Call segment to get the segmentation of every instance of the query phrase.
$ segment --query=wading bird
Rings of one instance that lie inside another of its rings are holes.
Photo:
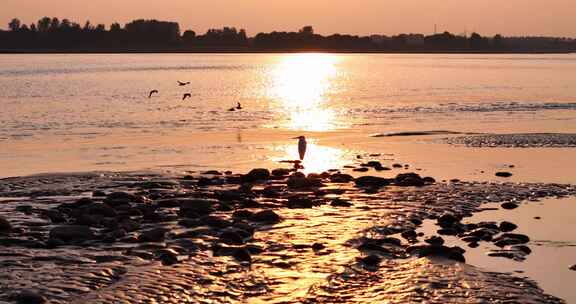
[[[299,136],[292,139],[298,139],[298,148],[299,156],[301,161],[303,160],[306,152],[307,143],[305,137],[306,136]]]
[[[149,94],[149,98],[151,98],[153,94],[155,94],[159,93],[158,90],[151,90]]]
[[[179,86],[185,86],[190,84],[189,80],[188,82],[185,82],[177,81]]]
[[[191,98],[191,94],[189,93],[185,93],[183,96],[182,100],[184,100],[188,98]]]

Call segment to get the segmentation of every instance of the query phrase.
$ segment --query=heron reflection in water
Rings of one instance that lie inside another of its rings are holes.
[[[298,148],[299,156],[300,160],[294,162],[294,168],[297,169],[302,169],[304,168],[301,164],[304,159],[306,151],[307,145],[306,139],[305,136],[300,136],[292,138],[294,139],[298,139]]]

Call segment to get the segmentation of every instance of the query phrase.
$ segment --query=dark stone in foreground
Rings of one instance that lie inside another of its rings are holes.
[[[264,168],[256,168],[258,169],[253,169],[248,173],[244,175],[243,175],[241,179],[243,183],[249,182],[255,182],[261,180],[265,180],[269,179],[271,175],[269,170]]]
[[[5,218],[0,216],[0,233],[8,233],[12,230],[12,226],[9,221]]]
[[[500,223],[499,228],[502,232],[510,232],[516,229],[517,227],[518,226],[510,222],[504,221]]]
[[[518,206],[517,204],[509,202],[507,202],[502,204],[501,205],[501,206],[503,209],[510,210],[517,208]]]
[[[271,210],[264,210],[256,213],[251,216],[250,218],[252,221],[266,223],[276,223],[280,221],[281,217],[273,211]]]
[[[460,262],[465,263],[465,259],[464,254],[465,250],[457,246],[453,247],[448,247],[441,245],[418,245],[416,246],[411,246],[406,249],[406,253],[413,255],[415,254],[419,257],[440,257]]]
[[[411,186],[420,187],[425,185],[424,181],[418,174],[414,173],[401,173],[403,174],[398,174],[395,179],[395,185],[403,187],[407,187]]]
[[[10,298],[18,304],[41,304],[48,303],[48,302],[45,297],[33,291],[28,290],[24,290],[12,296],[13,297]]]
[[[63,226],[54,227],[49,234],[51,239],[57,239],[65,242],[72,241],[81,241],[90,240],[94,238],[95,236],[94,232],[88,226],[76,225],[67,225]]]
[[[512,173],[508,172],[497,172],[496,171],[495,176],[500,177],[505,177],[505,178],[513,176],[512,175]]]
[[[572,265],[569,269],[573,271],[576,271],[576,264]]]
[[[381,187],[386,186],[390,184],[389,180],[385,178],[373,176],[364,176],[357,178],[355,181],[356,186],[361,187]]]

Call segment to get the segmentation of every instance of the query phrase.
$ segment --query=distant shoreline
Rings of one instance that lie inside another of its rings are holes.
[[[265,54],[269,53],[273,54],[282,53],[324,53],[347,54],[567,54],[576,53],[576,51],[564,50],[530,50],[486,51],[450,50],[370,50],[357,50],[353,49],[345,50],[323,49],[256,49],[234,48],[203,48],[201,49],[138,49],[128,50],[106,49],[71,49],[73,50],[55,49],[21,50],[0,49],[0,54],[152,54],[156,53],[175,54]]]

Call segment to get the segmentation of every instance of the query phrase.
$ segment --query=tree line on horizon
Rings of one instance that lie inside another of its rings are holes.
[[[325,36],[315,33],[312,26],[306,26],[295,32],[281,32],[259,33],[252,37],[248,37],[245,30],[232,27],[210,29],[198,36],[192,29],[182,32],[178,23],[165,21],[137,19],[122,26],[118,23],[114,23],[107,27],[103,24],[93,24],[88,20],[84,25],[65,19],[45,17],[29,25],[23,23],[17,18],[12,19],[8,26],[8,30],[0,30],[0,50],[96,50],[100,49],[117,51],[160,50],[230,49],[235,50],[319,50],[336,51],[340,50],[357,51],[483,51],[489,52],[524,51],[576,51],[576,40],[570,38],[548,37],[505,37],[498,35],[491,37],[484,37],[477,33],[469,35],[458,35],[447,32],[428,35],[420,34],[400,34],[392,36],[380,35],[363,36],[343,34],[334,34]]]

